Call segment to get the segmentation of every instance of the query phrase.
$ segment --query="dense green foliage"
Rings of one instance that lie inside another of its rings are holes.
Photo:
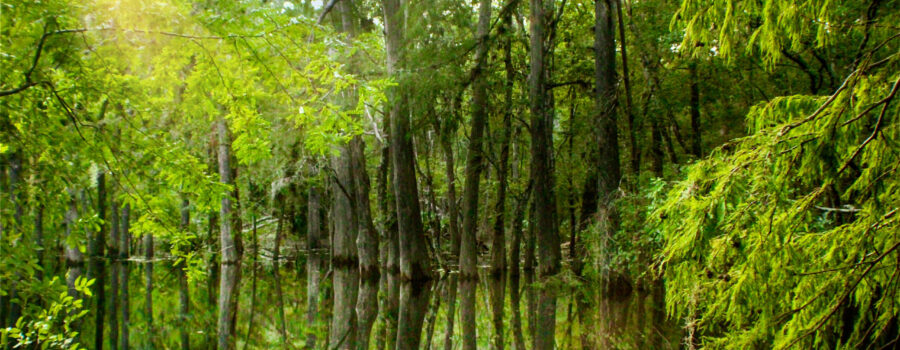
[[[258,347],[349,346],[329,338],[335,305],[353,297],[352,324],[363,317],[364,283],[374,276],[337,277],[339,267],[361,261],[363,232],[376,232],[380,272],[372,299],[371,346],[394,347],[399,311],[411,303],[394,276],[399,262],[398,203],[419,202],[427,251],[440,282],[424,303],[427,341],[437,347],[468,337],[454,332],[457,281],[446,277],[459,267],[459,231],[466,217],[474,226],[482,266],[498,248],[508,255],[508,271],[490,271],[502,279],[522,272],[527,318],[500,286],[478,284],[477,319],[478,347],[535,339],[542,326],[535,313],[549,311],[558,347],[675,348],[678,333],[687,348],[848,348],[890,346],[900,337],[898,222],[900,153],[897,92],[900,79],[899,0],[681,0],[599,0],[491,1],[487,35],[477,36],[479,1],[400,1],[403,30],[398,65],[389,69],[383,1],[291,1],[13,0],[0,6],[0,346],[38,344],[44,348],[120,347],[129,324],[133,348],[175,348],[182,330],[190,330],[188,344],[214,347],[222,277],[224,222],[234,225],[239,274],[235,339],[240,346]],[[550,200],[537,202],[534,174],[532,101],[547,108]],[[391,125],[399,117],[409,121],[413,179],[416,198],[403,198],[398,189]],[[619,134],[612,142],[622,174],[610,193],[597,193],[598,173],[605,177],[600,121],[610,121]],[[532,88],[534,4],[543,4],[545,90]],[[529,274],[541,268],[541,248],[562,250],[562,274],[537,281]],[[597,77],[601,31],[613,42],[612,76]],[[461,203],[472,158],[479,170],[474,212]],[[550,205],[554,233],[535,232],[537,208]],[[350,221],[350,247],[333,247],[336,233]],[[473,115],[486,112],[483,140],[474,140]],[[611,26],[604,33],[596,12],[608,5]],[[611,96],[598,91],[600,77],[616,82]],[[552,248],[538,238],[553,234],[563,244]],[[355,253],[333,262],[330,253],[342,248]],[[323,246],[314,246],[308,234],[324,231]],[[564,289],[560,303],[546,295]],[[312,255],[328,251],[320,266]]]

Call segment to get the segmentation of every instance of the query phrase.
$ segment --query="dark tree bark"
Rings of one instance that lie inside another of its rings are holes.
[[[513,337],[513,345],[516,350],[525,350],[525,342],[522,328],[521,315],[521,296],[519,286],[520,277],[518,273],[510,276],[509,281],[509,289],[511,305],[512,320],[511,318]]]
[[[214,212],[210,212],[207,219],[207,246],[209,258],[207,262],[207,303],[212,312],[208,313],[212,316],[207,319],[206,340],[206,348],[209,350],[215,350],[218,343],[217,335],[218,309],[218,287],[220,283],[220,264],[219,255],[220,251],[219,246],[219,222],[218,213]],[[207,153],[209,169],[214,169],[218,172],[218,138],[218,122],[212,128],[209,138]]]
[[[117,201],[111,199],[111,210],[110,235],[107,242],[108,256],[112,262],[112,269],[110,273],[110,294],[109,299],[111,300],[109,313],[111,317],[110,324],[110,336],[109,343],[111,349],[118,349],[119,343],[119,320],[118,322],[120,304],[119,293],[120,286],[119,271],[121,267],[119,248],[119,236],[120,232],[119,225],[119,207]]]
[[[662,146],[663,131],[658,119],[656,116],[651,116],[650,120],[651,124],[651,144],[650,151],[651,169],[656,177],[663,177],[663,168],[664,154]]]
[[[476,349],[475,294],[477,275],[477,234],[480,178],[484,163],[483,146],[483,136],[488,117],[487,94],[487,83],[483,71],[487,63],[488,45],[491,5],[489,0],[482,0],[480,6],[477,33],[478,48],[475,55],[475,64],[473,78],[473,109],[469,148],[467,155],[465,190],[463,196],[463,229],[461,233],[460,256],[459,255],[461,297],[460,310],[463,335],[462,349]]]
[[[531,0],[531,12],[530,22],[531,36],[530,87],[529,92],[531,103],[531,177],[534,188],[534,209],[535,237],[538,251],[538,275],[541,279],[555,275],[559,272],[561,256],[560,240],[555,222],[554,168],[552,158],[553,143],[552,136],[553,114],[548,108],[552,99],[547,94],[545,51],[545,37],[544,30],[547,17],[544,13],[545,8],[552,8],[552,4],[548,4],[541,0]],[[535,323],[537,331],[534,338],[534,349],[550,349],[554,347],[556,297],[553,290],[545,289],[540,292],[540,309]]]
[[[130,347],[129,339],[130,317],[130,305],[128,281],[130,266],[129,260],[131,247],[130,220],[130,204],[125,204],[121,210],[121,230],[119,236],[119,258],[122,262],[121,266],[119,279],[121,284],[120,296],[121,320],[119,344],[119,349],[126,350]]]
[[[531,12],[531,77],[529,94],[531,98],[531,153],[532,157],[531,170],[532,183],[534,187],[534,196],[536,237],[539,260],[538,265],[538,275],[542,277],[554,275],[558,272],[560,263],[560,254],[559,237],[554,222],[555,205],[554,186],[554,171],[552,161],[552,114],[547,109],[547,90],[544,54],[544,28],[546,19],[544,12],[545,3],[541,0],[532,0]]]
[[[491,260],[492,275],[499,276],[505,270],[506,256],[506,244],[505,223],[507,188],[510,146],[512,135],[512,110],[513,106],[512,95],[515,76],[515,69],[512,64],[512,60],[510,32],[512,27],[512,9],[504,15],[499,35],[503,38],[504,59],[503,59],[506,76],[505,87],[504,114],[500,140],[500,156],[499,160],[497,197],[495,209],[495,219],[493,229]]]
[[[237,190],[236,186],[233,193],[223,196],[220,211],[220,238],[221,260],[220,266],[221,276],[219,289],[217,331],[217,341],[219,350],[234,350],[236,341],[235,336],[235,328],[237,315],[240,273],[241,251],[241,241],[239,219],[239,212],[233,206],[233,200],[237,202]],[[221,183],[231,186],[235,186],[236,180],[233,175],[235,171],[232,167],[231,137],[229,129],[224,117],[219,117],[217,124],[218,134],[218,166]]]
[[[408,109],[408,97],[402,91],[404,85],[401,79],[400,86],[389,90],[390,115],[394,197],[397,207],[400,249],[400,271],[403,279],[413,281],[430,279],[431,272],[419,205],[417,183],[414,166],[414,159]],[[404,34],[403,21],[400,0],[383,0],[388,73],[396,77],[403,64],[404,56],[403,38]]]
[[[511,275],[519,276],[520,272],[520,248],[524,231],[523,221],[525,216],[525,212],[528,206],[530,195],[530,185],[518,198],[516,208],[514,212],[515,214],[512,225],[512,241],[510,245],[509,264],[509,271]]]
[[[94,348],[99,350],[103,348],[104,340],[105,303],[105,262],[106,230],[107,226],[106,219],[106,189],[105,172],[101,171],[97,176],[97,213],[101,223],[98,230],[91,241],[89,249],[91,257],[91,268],[93,271],[93,276],[96,280],[93,292],[96,298],[96,310],[94,328]]]
[[[632,175],[637,178],[640,173],[640,163],[641,153],[637,141],[637,132],[635,124],[634,111],[628,64],[626,38],[621,0],[614,0],[614,5],[617,11],[619,42],[622,64],[623,80],[625,91],[625,110],[629,131],[629,139],[631,167]]]
[[[492,339],[492,348],[500,350],[504,349],[504,307],[506,280],[502,274],[497,276],[491,276],[489,280],[489,286],[490,300],[493,318],[492,317],[494,331]]]

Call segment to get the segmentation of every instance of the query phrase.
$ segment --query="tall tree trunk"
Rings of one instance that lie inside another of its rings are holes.
[[[475,64],[473,78],[473,109],[466,168],[466,179],[463,197],[463,226],[459,256],[461,301],[460,305],[461,323],[463,330],[463,349],[476,349],[475,290],[477,286],[477,236],[479,191],[481,172],[484,164],[483,145],[483,136],[488,117],[487,94],[487,83],[483,71],[487,61],[491,5],[490,0],[482,0],[480,6],[477,33],[478,48],[475,55]]]
[[[121,285],[120,297],[121,319],[119,345],[119,349],[126,350],[130,347],[129,339],[130,317],[129,281],[130,259],[131,242],[130,227],[130,204],[125,204],[121,210],[121,230],[119,234],[119,260],[122,261],[119,278]]]
[[[382,298],[381,303],[382,331],[379,337],[380,348],[394,348],[396,337],[399,308],[399,240],[398,236],[396,203],[393,199],[388,181],[392,159],[390,142],[382,148],[381,161],[378,178],[378,200],[380,211],[384,217],[384,222],[381,241],[386,245],[380,253],[384,271],[386,276],[381,280]],[[383,124],[389,124],[390,114],[385,114]]]
[[[179,327],[181,346],[182,350],[186,350],[190,349],[190,341],[189,334],[190,328],[187,323],[190,311],[190,305],[188,283],[185,269],[186,267],[185,261],[182,258],[175,266],[177,276],[179,285],[179,299],[180,303],[179,312]],[[190,220],[189,201],[184,193],[182,194],[180,230],[185,233],[189,232]]]
[[[93,271],[93,276],[96,281],[94,285],[93,292],[96,298],[96,309],[94,329],[94,348],[99,350],[103,348],[104,338],[105,304],[105,250],[106,230],[107,226],[106,219],[106,189],[105,172],[101,171],[97,176],[97,215],[101,222],[98,229],[90,243],[91,267]]]
[[[351,155],[353,162],[353,170],[352,175],[356,186],[357,220],[358,232],[356,242],[359,258],[359,269],[360,277],[359,292],[357,298],[356,311],[358,320],[357,349],[368,349],[371,330],[378,313],[377,294],[378,290],[379,270],[378,260],[379,254],[378,232],[375,227],[372,218],[369,198],[370,184],[365,162],[364,143],[360,136],[351,141]]]
[[[400,247],[400,271],[403,279],[416,281],[429,279],[431,274],[419,205],[417,183],[414,167],[414,159],[408,109],[408,97],[402,90],[405,84],[401,80],[400,85],[389,91],[391,135],[393,174],[393,184],[397,211]],[[403,64],[404,56],[403,42],[404,38],[403,20],[400,0],[383,0],[385,23],[388,74],[397,75]]]
[[[107,246],[109,259],[113,262],[110,277],[110,294],[109,299],[111,300],[109,314],[111,316],[110,325],[110,348],[116,350],[119,346],[119,320],[118,322],[120,304],[119,293],[120,283],[119,272],[121,265],[119,250],[119,237],[120,233],[119,218],[119,207],[117,202],[113,199],[111,202],[111,211],[110,234]]]
[[[504,60],[504,67],[506,72],[504,110],[504,115],[500,141],[500,153],[498,175],[498,185],[493,232],[491,259],[492,274],[497,277],[505,270],[506,256],[506,244],[505,223],[507,187],[507,178],[509,167],[510,144],[512,136],[512,110],[513,106],[512,95],[514,85],[515,71],[512,62],[510,31],[512,27],[512,11],[508,11],[504,16],[500,34],[503,39]]]
[[[207,318],[205,343],[207,350],[212,350],[216,349],[218,338],[217,340],[218,287],[220,283],[220,267],[219,254],[218,213],[212,211],[208,213],[207,224],[207,246],[209,258],[207,262],[207,276],[206,301],[210,311]],[[207,152],[208,165],[209,169],[216,169],[218,172],[218,123],[212,126],[209,138]]]
[[[445,128],[442,132],[440,143],[442,147],[445,158],[445,171],[447,179],[447,207],[449,223],[448,227],[450,235],[450,251],[451,257],[458,257],[460,248],[460,236],[458,222],[458,210],[456,194],[455,163],[452,145],[452,140],[456,131],[455,128]]]
[[[220,350],[235,350],[235,328],[237,315],[240,273],[241,249],[240,225],[234,225],[240,222],[238,218],[239,212],[232,212],[233,208],[232,200],[237,201],[237,189],[236,186],[232,194],[223,196],[220,211],[220,239],[221,259],[220,268],[221,272],[218,305],[218,318],[217,322],[218,346]],[[234,169],[232,169],[231,135],[224,116],[220,116],[218,120],[218,166],[221,183],[234,187],[237,181],[233,177]]]
[[[357,321],[357,349],[368,349],[371,330],[378,313],[377,297],[379,274],[379,235],[373,222],[369,197],[371,187],[366,165],[365,146],[362,136],[358,135],[352,139],[349,146],[351,166],[351,176],[355,191],[355,196],[352,200],[356,202],[357,235],[356,239],[357,251],[359,259],[359,269],[360,281],[356,304]],[[355,35],[357,30],[357,20],[354,15],[353,2],[344,2],[342,14],[344,29],[351,37]],[[360,70],[357,63],[358,57],[350,57],[350,70],[355,73]],[[357,97],[355,92],[349,96],[355,99]],[[355,105],[356,101],[346,101],[351,105]]]
[[[554,169],[552,159],[552,139],[553,113],[548,110],[549,98],[546,84],[545,39],[544,29],[547,18],[544,13],[545,7],[552,8],[552,4],[547,4],[542,0],[531,0],[531,15],[530,19],[531,39],[530,83],[529,92],[531,103],[531,176],[534,187],[534,209],[535,236],[538,252],[538,275],[541,279],[558,274],[561,257],[559,237],[555,223]],[[553,290],[546,288],[540,292],[540,307],[535,326],[534,349],[552,349],[554,345],[556,296]]]
[[[625,89],[625,110],[629,131],[629,141],[631,161],[631,170],[634,177],[640,176],[640,158],[641,154],[637,142],[637,131],[635,126],[634,113],[630,80],[630,73],[628,65],[626,37],[621,0],[614,0],[614,5],[617,11],[619,42],[622,64],[623,81]]]
[[[354,347],[356,343],[356,307],[358,288],[358,251],[356,243],[358,228],[356,201],[356,189],[353,171],[352,152],[349,143],[341,149],[340,155],[332,158],[332,166],[334,173],[332,191],[333,197],[331,214],[334,229],[333,234],[332,258],[334,302],[329,339],[330,339],[329,349],[349,349]]]

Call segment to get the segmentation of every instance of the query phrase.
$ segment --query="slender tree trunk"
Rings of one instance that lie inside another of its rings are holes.
[[[400,254],[400,269],[403,280],[425,280],[430,278],[431,272],[419,205],[417,183],[414,167],[414,159],[408,111],[408,96],[402,92],[402,80],[400,86],[389,91],[391,135],[393,174],[393,183],[399,228]],[[404,47],[403,13],[400,0],[384,0],[383,5],[384,9],[388,73],[396,76],[403,65]]]
[[[121,319],[119,345],[119,349],[126,350],[130,347],[129,339],[130,317],[129,280],[131,239],[130,230],[130,204],[125,204],[121,210],[121,230],[119,234],[119,260],[122,261],[119,278],[121,285],[120,297]]]
[[[110,324],[110,348],[116,350],[119,346],[119,320],[118,322],[120,303],[119,294],[120,284],[119,271],[121,268],[119,249],[119,237],[120,233],[119,218],[119,207],[117,201],[111,199],[111,211],[110,234],[107,246],[108,252],[108,256],[112,262],[112,269],[110,275],[110,297],[111,303],[109,313],[111,317]]]
[[[553,143],[552,136],[553,114],[548,110],[551,100],[547,92],[546,79],[547,75],[545,57],[545,38],[544,29],[547,18],[544,14],[545,7],[552,8],[552,4],[547,4],[542,0],[531,0],[531,16],[530,21],[531,37],[530,86],[529,93],[531,101],[531,176],[534,187],[534,204],[535,212],[534,219],[538,253],[538,265],[537,274],[541,279],[558,274],[561,257],[559,237],[555,223],[554,171],[552,157]],[[554,348],[556,292],[548,288],[540,291],[540,308],[537,314],[534,342],[534,349],[550,349]]]
[[[530,196],[530,186],[518,197],[516,208],[514,212],[515,214],[512,225],[512,241],[510,246],[509,263],[509,271],[511,275],[519,276],[520,272],[520,249],[524,228],[523,223]]]
[[[103,348],[104,340],[105,303],[105,250],[106,230],[107,226],[106,219],[106,189],[105,172],[101,171],[97,176],[97,213],[101,223],[91,242],[92,247],[89,248],[92,261],[91,265],[94,272],[95,283],[93,292],[96,298],[96,311],[94,328],[94,348],[100,350]]]
[[[637,134],[633,109],[632,94],[628,64],[626,38],[621,0],[614,0],[614,5],[617,11],[619,42],[622,63],[623,81],[625,89],[625,110],[629,131],[629,141],[631,161],[631,170],[634,177],[640,176],[640,158],[641,154],[637,142]]]
[[[504,66],[506,71],[504,113],[500,142],[500,156],[499,160],[497,200],[495,208],[495,218],[493,232],[491,259],[492,274],[497,277],[505,270],[506,256],[506,245],[505,222],[507,187],[509,164],[510,143],[512,136],[512,110],[513,106],[512,95],[514,85],[515,71],[512,62],[510,31],[512,27],[512,11],[508,11],[503,19],[500,35],[503,39],[504,59]]]
[[[651,146],[650,151],[651,165],[651,169],[656,177],[663,177],[663,163],[664,155],[662,147],[663,130],[660,125],[658,118],[651,116]]]
[[[207,246],[209,258],[207,262],[207,305],[210,310],[207,319],[207,325],[205,341],[207,350],[212,350],[216,349],[218,339],[216,337],[217,333],[218,293],[218,286],[220,283],[219,271],[220,273],[219,248],[218,242],[219,238],[218,231],[219,227],[218,218],[218,213],[214,212],[210,212],[207,219]],[[209,169],[214,169],[218,170],[218,122],[212,128],[208,144],[207,155]]]
[[[451,141],[455,133],[455,127],[454,130],[443,130],[441,137],[441,144],[445,158],[445,171],[447,179],[447,203],[449,224],[448,227],[450,235],[450,251],[451,257],[458,257],[460,248],[460,236],[458,224],[458,210],[456,194],[455,167],[455,163],[452,145]]]
[[[462,349],[476,349],[475,290],[477,286],[477,235],[479,191],[481,172],[483,168],[483,136],[488,117],[487,87],[483,70],[487,61],[488,45],[487,41],[490,22],[490,1],[482,0],[480,5],[477,38],[479,44],[475,58],[476,63],[473,76],[473,109],[469,148],[467,155],[465,190],[463,196],[463,227],[461,239],[459,262],[460,270],[460,287],[461,297],[460,310],[463,336]]]
[[[221,276],[219,289],[217,330],[218,338],[218,349],[223,350],[231,350],[235,348],[235,327],[237,315],[240,273],[241,249],[240,225],[234,225],[240,222],[238,218],[239,212],[233,212],[233,200],[237,202],[237,187],[232,194],[223,196],[220,211],[220,238],[221,260],[220,264]],[[231,164],[231,138],[227,123],[224,117],[219,117],[218,123],[218,166],[221,183],[231,186],[235,186],[236,180],[233,176],[234,171]]]

